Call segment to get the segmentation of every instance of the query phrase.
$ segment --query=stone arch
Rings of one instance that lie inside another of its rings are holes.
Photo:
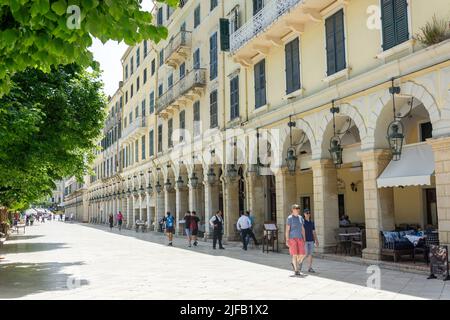
[[[427,111],[433,126],[433,136],[439,136],[439,123],[441,119],[441,112],[439,109],[437,101],[429,91],[423,86],[412,81],[409,81],[400,85],[401,89],[401,94],[409,95],[422,102],[423,105]],[[376,148],[376,129],[378,121],[385,107],[389,104],[392,99],[392,96],[389,92],[389,90],[385,90],[381,93],[382,95],[377,100],[374,106],[369,106],[371,110],[369,117],[369,125],[367,133],[367,137],[364,149],[371,149]]]

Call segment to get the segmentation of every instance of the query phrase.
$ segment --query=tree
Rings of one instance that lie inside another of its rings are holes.
[[[0,100],[0,205],[13,209],[20,209],[50,193],[55,188],[54,181],[74,175],[81,179],[88,171],[89,165],[94,156],[93,152],[96,148],[95,142],[98,138],[105,118],[106,97],[101,93],[102,87],[98,72],[89,72],[79,65],[72,65],[53,67],[49,73],[30,68],[15,74],[12,78],[12,86],[9,94],[5,94]]]
[[[0,96],[8,91],[11,86],[11,77],[15,72],[19,72],[31,67],[47,72],[54,66],[76,63],[82,66],[95,66],[92,55],[88,50],[92,43],[92,36],[98,38],[103,42],[110,40],[122,41],[131,46],[146,39],[157,42],[168,36],[166,28],[153,26],[151,13],[140,10],[140,0],[0,0]],[[177,6],[178,0],[156,0],[173,6]]]

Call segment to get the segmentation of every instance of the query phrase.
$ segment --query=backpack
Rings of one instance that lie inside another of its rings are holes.
[[[168,216],[166,219],[166,227],[170,227],[169,228],[173,227],[173,221],[174,223],[173,219],[175,219],[171,216]]]

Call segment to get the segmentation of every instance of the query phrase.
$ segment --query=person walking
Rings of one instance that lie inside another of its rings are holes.
[[[218,241],[219,245],[219,249],[226,249],[222,246],[222,242],[223,222],[223,215],[221,211],[220,210],[210,219],[209,223],[213,228],[213,249],[216,249],[216,244]]]
[[[112,231],[114,223],[114,221],[113,214],[109,214],[109,223],[110,231]]]
[[[167,213],[166,217],[164,217],[164,220],[166,228],[166,233],[169,241],[168,246],[173,246],[173,235],[175,231],[174,228],[175,222],[175,218],[170,214],[172,213],[168,212]]]
[[[200,219],[196,216],[196,211],[192,211],[192,213],[190,219],[190,233],[192,236],[192,240],[194,241],[193,245],[196,246],[198,245],[197,238],[198,234],[199,226]]]
[[[242,238],[243,248],[242,249],[246,251],[247,249],[248,241],[248,237],[250,237],[249,233],[251,230],[251,222],[249,218],[246,214],[242,214],[238,220],[236,224],[237,229],[240,233]]]
[[[255,219],[254,215],[250,214],[249,210],[248,212],[247,210],[245,214],[248,216],[248,217],[250,221],[251,225],[250,230],[248,232],[249,235],[253,240],[255,244],[255,246],[258,246],[258,242],[255,235],[253,231],[253,229],[255,225]]]
[[[304,209],[304,220],[305,240],[305,244],[306,258],[308,265],[308,273],[316,273],[312,267],[313,256],[315,246],[318,247],[319,243],[315,229],[315,225],[311,218],[311,213],[309,209]]]
[[[191,215],[190,211],[187,211],[185,214],[184,218],[185,224],[185,233],[187,237],[188,242],[188,246],[190,247],[192,246],[191,243],[192,239],[190,227],[191,219]]]
[[[122,226],[123,222],[123,215],[120,210],[119,213],[117,215],[117,219],[119,231],[121,231]]]
[[[305,236],[304,221],[300,214],[300,205],[294,204],[291,208],[291,213],[288,217],[286,223],[286,227],[285,236],[286,244],[289,248],[290,255],[292,256],[292,266],[296,275],[303,275],[301,271],[303,261],[305,257],[305,241],[304,243]]]

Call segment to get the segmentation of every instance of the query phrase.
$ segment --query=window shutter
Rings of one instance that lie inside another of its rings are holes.
[[[300,80],[300,57],[299,40],[298,38],[294,40],[293,45],[293,73],[293,79],[294,91],[300,89],[301,85]]]
[[[254,70],[255,94],[255,107],[257,108],[261,105],[259,99],[260,95],[259,94],[260,88],[259,73],[260,65],[259,63],[254,66]]]
[[[336,57],[336,72],[346,69],[345,46],[345,42],[344,19],[344,14],[343,9],[335,14],[335,35]]]
[[[327,74],[330,75],[334,74],[336,71],[336,65],[335,60],[336,62],[335,51],[335,42],[334,21],[334,17],[331,17],[326,20],[326,40],[327,62]]]
[[[408,16],[407,0],[395,0],[394,12],[395,18],[396,45],[397,45],[406,41],[409,39]]]
[[[221,51],[229,51],[230,49],[230,22],[228,19],[222,18],[220,20],[220,37]]]
[[[395,38],[395,29],[394,12],[393,8],[394,0],[382,0],[382,23],[383,45],[383,50],[387,50],[395,46],[396,41]]]
[[[265,105],[266,103],[266,88],[265,69],[265,60],[264,60],[260,62],[261,65],[259,78],[260,82],[260,100],[261,106]]]
[[[292,48],[293,46],[291,41],[290,43],[286,44],[285,49],[285,64],[286,84],[286,93],[291,93],[293,90],[293,72],[292,65],[293,67],[292,55],[293,51]]]

